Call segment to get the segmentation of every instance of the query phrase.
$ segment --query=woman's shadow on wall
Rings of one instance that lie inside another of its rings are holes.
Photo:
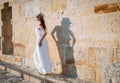
[[[51,33],[52,36],[56,43],[59,55],[61,60],[62,72],[62,73],[60,74],[65,75],[75,78],[77,77],[77,70],[75,64],[75,62],[73,54],[74,50],[73,49],[75,43],[75,39],[74,35],[70,29],[69,30],[70,26],[71,22],[70,22],[69,18],[62,18],[61,25],[62,26],[55,26],[55,27]]]

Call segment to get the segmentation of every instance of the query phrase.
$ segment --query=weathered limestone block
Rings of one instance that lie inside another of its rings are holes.
[[[113,39],[115,40],[108,39],[107,41],[107,37],[104,41],[104,45],[107,47],[112,47],[117,48],[118,46],[118,39]]]
[[[3,55],[1,57],[0,55],[1,59],[0,57],[1,60],[9,63],[14,64],[21,66],[23,64],[23,60],[21,56],[13,56],[7,55],[9,56]]]
[[[4,61],[6,57],[1,54],[0,56],[0,60],[3,60]]]
[[[25,3],[23,6],[22,12],[24,12],[24,16],[28,16],[26,17],[32,16],[36,16],[36,14],[40,13],[40,1],[39,0],[37,1],[32,1],[28,3]]]
[[[72,32],[74,36],[76,41],[80,38],[81,38],[82,34],[83,34],[82,31],[82,21],[83,21],[82,17],[76,19],[75,17],[71,17],[73,18],[69,18],[70,22],[71,22],[70,27],[69,27]]]
[[[102,83],[102,69],[96,69],[96,83]]]
[[[115,3],[119,3],[120,1],[120,0],[107,0],[103,1],[103,4],[107,4],[106,3],[110,4]]]
[[[96,56],[96,63],[95,61],[96,65],[97,68],[102,68],[104,64],[108,64],[110,61],[110,56],[112,56],[108,53],[112,50],[114,49],[101,48],[96,48],[94,51],[94,52]]]
[[[55,11],[65,10],[67,6],[66,4],[67,0],[63,0],[59,1],[55,0],[51,0],[51,7],[52,11],[53,11],[57,12]]]
[[[120,3],[110,3],[112,4],[106,4],[98,6],[95,7],[95,13],[99,14],[104,13],[108,13],[113,12],[120,11],[120,9],[119,5]]]
[[[102,15],[95,15],[93,16],[88,16],[90,17],[87,16],[83,18],[83,27],[82,25],[83,29],[83,35],[90,35],[103,34],[104,30],[104,24],[103,26],[104,22],[104,16]]]
[[[102,5],[104,2],[105,1],[99,0],[100,1],[96,0],[91,0],[91,6],[96,7],[94,6]]]
[[[25,43],[24,39],[25,31],[24,33],[25,29],[25,18],[23,17],[15,19],[13,21],[13,34],[12,41],[15,43],[20,43],[24,44]],[[23,31],[23,29],[24,29],[24,30]]]
[[[90,80],[95,81],[96,79],[96,70],[95,69],[91,69],[84,67],[77,66],[77,70],[78,76],[80,79],[86,80]]]
[[[75,64],[81,66],[87,66],[87,62],[88,52],[88,48],[87,47],[83,47],[75,46],[74,49],[74,54]]]
[[[85,1],[87,2],[80,0],[68,0],[67,3],[67,8],[64,12],[64,15],[71,16],[76,16],[74,17],[79,16],[83,16],[90,15],[94,13],[92,6],[90,6],[91,2],[90,0]]]
[[[19,43],[15,43],[14,46],[14,55],[17,56],[22,56],[20,57],[25,56],[25,51],[26,53],[25,49],[26,49],[25,45]]]
[[[77,40],[75,44],[82,47],[91,47],[92,45],[92,36],[86,35],[81,35],[83,36],[78,36],[80,37],[75,39]]]
[[[21,0],[17,0],[19,4],[16,3],[16,5],[14,1],[12,5],[13,9],[13,18],[19,18],[17,17],[24,16],[29,17],[30,16],[34,16],[40,12],[40,1],[38,0],[31,1],[23,0],[25,1]],[[21,4],[20,5],[20,3],[21,3]]]
[[[93,36],[92,37],[92,46],[95,47],[105,47],[104,43],[104,39],[107,38],[103,35],[95,35]]]
[[[7,55],[9,56],[4,55],[2,56],[6,56],[5,57],[4,61],[10,63],[14,63],[14,56]]]
[[[40,0],[40,12],[44,12],[45,18],[49,18],[50,17],[55,18],[56,16],[56,13],[53,13],[51,10],[51,0]],[[55,17],[53,17],[54,15]]]
[[[28,28],[33,28],[33,26],[39,27],[38,26],[38,24],[35,16],[31,17],[26,17],[25,20],[25,27]],[[32,26],[31,27],[27,25],[29,25],[32,24]]]
[[[11,0],[10,3],[12,5],[16,4],[20,4],[20,2],[24,2],[24,0]],[[8,1],[9,0],[7,0],[7,1]]]
[[[1,10],[2,8],[3,10],[4,6],[1,2],[0,7]],[[1,11],[0,10],[0,12],[1,12]]]
[[[110,63],[114,63],[112,62],[120,60],[119,59],[118,52],[118,48],[113,48],[115,49],[111,49],[110,53],[109,51],[110,55],[110,59],[109,57],[110,60]]]
[[[79,0],[66,0],[68,1],[65,0],[60,1],[60,2],[55,0],[51,0],[51,3],[50,0],[40,0],[41,6],[40,4],[41,8],[41,11],[44,12],[47,17],[52,17],[52,18],[56,17],[57,14],[58,19],[60,17],[61,19],[61,16],[76,16],[74,17],[79,16],[81,16],[90,15],[94,13],[94,9],[93,9],[91,5],[90,7],[90,0],[87,0],[86,2]],[[64,1],[64,4],[63,2]]]
[[[92,36],[92,46],[95,47],[107,47],[118,48],[119,43],[118,36],[115,34],[107,34],[103,35],[96,35]]]
[[[14,25],[13,27],[13,40],[12,41],[16,43],[20,43],[20,42],[24,44],[26,42],[23,40],[24,39],[24,35],[25,33],[24,33],[24,30],[23,30],[24,26],[26,25],[24,24],[24,18],[23,19],[21,19],[21,22],[18,22],[16,24],[14,24],[15,23],[15,21],[13,22]],[[23,36],[21,37],[21,36]],[[20,21],[20,20],[19,20]],[[23,21],[23,22],[22,22]]]
[[[25,23],[26,21],[26,17],[22,16],[19,16],[19,17],[12,19],[12,23],[14,25],[12,26],[17,25],[20,23]],[[21,26],[17,26],[19,27],[23,26],[22,24]]]
[[[41,81],[31,77],[27,77],[30,79],[27,79],[33,83],[41,83]]]
[[[75,15],[80,16],[82,12],[81,13],[82,9],[80,3],[82,2],[79,0],[68,0],[67,3],[67,9],[68,10],[64,11],[65,15],[70,16],[74,16]],[[77,7],[77,11],[76,9]],[[78,6],[78,4],[79,4],[79,5]]]
[[[2,4],[6,2],[8,2],[8,0],[0,0],[0,4]]]
[[[104,66],[103,71],[103,83],[119,83],[120,81],[119,77],[120,79],[120,62],[114,62],[114,63],[107,65]]]
[[[120,25],[120,18],[119,20],[120,16],[120,12],[115,12],[117,13],[113,13],[105,15],[105,33],[114,33],[118,35],[120,35],[120,32],[119,34],[120,31],[120,27],[119,29]]]
[[[81,16],[84,16],[93,15],[94,13],[93,7],[91,5],[91,0],[84,1],[80,0],[82,2],[79,3],[80,5],[81,6],[77,8],[79,8],[83,11],[81,11]],[[78,1],[79,0],[76,0],[76,4]],[[76,8],[75,7],[75,9],[76,9]]]
[[[8,72],[13,74],[19,76],[20,76],[20,73],[16,71],[11,69],[11,70]]]
[[[35,1],[39,1],[37,0],[4,0],[5,3],[5,1],[8,2],[9,1],[11,6],[17,4],[18,5],[30,2]]]
[[[12,15],[13,19],[17,18],[21,16],[21,5],[13,5],[12,8],[13,12],[12,10]]]
[[[92,67],[95,68],[96,66],[96,53],[95,55],[96,51],[95,53],[95,48],[88,48],[88,62],[87,60],[88,64],[87,62],[88,67]]]
[[[88,49],[88,62],[87,60],[88,64],[87,63],[88,67],[98,68],[102,68],[105,64],[107,64],[111,63],[115,61],[118,61],[118,49],[116,48],[98,48],[92,47]]]
[[[105,4],[109,4],[118,3],[120,2],[120,0],[98,0],[100,1],[96,0],[92,0],[91,2],[91,6],[96,7],[97,6],[101,6]]]

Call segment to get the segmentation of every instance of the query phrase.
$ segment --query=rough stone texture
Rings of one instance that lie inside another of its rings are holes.
[[[119,5],[120,3],[113,3],[111,4],[106,4],[99,6],[95,7],[95,12],[100,14],[103,13],[107,13],[120,11],[120,9]]]
[[[104,78],[103,83],[119,83],[120,81],[120,62],[114,62],[114,63],[107,65],[103,67],[103,80]]]
[[[51,0],[51,4],[52,8],[53,11],[64,10],[65,10],[67,5],[66,4],[67,1],[65,0],[58,1],[56,0]],[[58,3],[59,3],[59,4],[58,5]]]
[[[4,6],[4,7],[1,11],[1,16],[2,24],[2,28],[1,26],[2,30],[1,29],[2,33],[1,35],[4,37],[4,41],[2,43],[2,53],[8,55],[6,54],[11,54],[12,56],[13,52],[13,48],[12,37],[12,26],[11,22],[12,16],[12,7],[9,7],[9,3],[5,3]]]
[[[45,20],[48,31],[48,33],[46,37],[48,41],[49,46],[50,56],[52,60],[53,68],[53,73],[63,74],[68,75],[73,77],[76,76],[81,79],[87,80],[91,80],[91,83],[101,83],[104,79],[102,76],[102,68],[107,64],[111,64],[115,61],[120,61],[120,14],[119,10],[120,6],[120,0],[85,0],[87,1],[81,0],[63,0],[59,1],[55,0],[0,0],[0,9],[4,9],[4,4],[5,2],[9,2],[9,8],[11,5],[12,9],[12,17],[11,21],[12,27],[12,40],[14,49],[13,56],[11,55],[10,57],[10,54],[6,55],[2,53],[2,49],[1,47],[0,54],[0,59],[7,62],[12,63],[19,65],[29,66],[34,68],[33,58],[32,58],[36,43],[34,28],[39,26],[38,25],[35,18],[36,14],[43,12],[45,15]],[[3,20],[0,20],[0,25],[1,27],[6,24],[3,24]],[[3,36],[2,35],[2,28],[0,28],[0,36]],[[1,15],[0,16],[0,18],[4,18]],[[0,10],[0,14],[3,14],[2,13]],[[0,38],[3,42],[2,37]],[[7,35],[9,34],[5,33],[3,33]]]
[[[0,82],[5,83],[3,82],[8,83],[9,83],[10,80],[11,82],[12,83],[17,82],[17,83],[21,82],[19,83],[29,83],[27,82],[32,83],[30,82],[35,83],[95,83],[95,81],[93,80],[82,80],[79,78],[71,78],[71,76],[66,76],[57,74],[41,75],[39,74],[37,70],[32,68],[33,67],[19,66],[14,64],[8,63],[1,61],[0,62],[1,66],[0,67]],[[66,66],[68,66],[67,64]],[[69,68],[71,68],[70,66]],[[17,72],[17,76],[16,74]],[[72,75],[74,75],[73,73]],[[6,77],[6,81],[5,79]],[[3,68],[4,67],[6,68]],[[23,80],[24,79],[26,80]]]
[[[24,79],[12,73],[6,72],[8,71],[2,70],[0,68],[0,83],[33,83],[33,81],[24,80]]]
[[[104,24],[103,26],[104,22],[104,16],[98,15],[97,17],[96,15],[94,16],[95,15],[91,16],[83,17],[83,22],[82,20],[83,24],[82,26],[83,30],[82,28],[83,32],[83,35],[92,35],[97,34],[95,35],[102,34],[103,34],[104,30],[104,26],[103,28]],[[91,20],[92,20],[92,21],[91,22]]]

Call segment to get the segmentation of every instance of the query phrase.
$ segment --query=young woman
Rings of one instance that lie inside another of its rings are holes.
[[[37,38],[36,46],[33,56],[34,63],[36,67],[40,74],[50,74],[52,71],[52,65],[51,60],[49,54],[48,45],[47,41],[45,37],[47,33],[47,31],[44,19],[44,15],[41,13],[36,16],[37,21],[41,24],[39,24],[40,26],[35,28],[36,40]]]

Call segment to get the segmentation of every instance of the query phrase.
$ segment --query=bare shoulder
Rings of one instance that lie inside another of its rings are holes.
[[[40,24],[40,29],[44,31],[46,31],[46,28],[45,30],[42,24]]]

